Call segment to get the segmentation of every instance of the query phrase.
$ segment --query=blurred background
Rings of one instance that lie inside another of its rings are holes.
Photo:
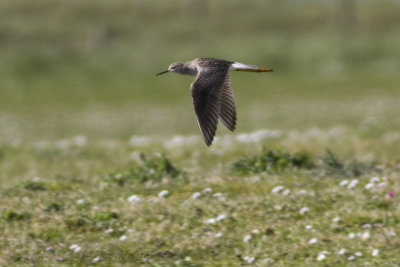
[[[388,131],[400,131],[400,1],[391,0],[369,1],[340,0],[324,1],[255,0],[251,1],[227,0],[147,0],[84,0],[55,1],[51,0],[0,1],[0,143],[15,141],[31,142],[65,138],[82,134],[90,139],[126,139],[133,135],[162,136],[199,134],[189,89],[193,77],[168,74],[156,78],[153,74],[165,70],[171,62],[191,60],[198,57],[215,57],[275,69],[274,73],[233,73],[232,78],[239,114],[237,132],[246,132],[261,129],[281,130],[319,128],[346,127],[361,135],[378,136]],[[229,133],[220,127],[218,134]]]

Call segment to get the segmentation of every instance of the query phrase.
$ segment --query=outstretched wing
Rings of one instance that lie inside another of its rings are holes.
[[[225,77],[223,87],[222,85],[221,102],[219,117],[223,123],[229,130],[234,131],[235,129],[237,118],[236,113],[236,109],[235,100],[232,88],[231,89],[230,79],[230,75],[228,72]]]
[[[214,138],[218,122],[218,118],[220,114],[222,89],[228,69],[202,68],[198,71],[195,81],[191,85],[192,95],[195,112],[197,116],[197,120],[204,140],[207,146],[210,146]]]

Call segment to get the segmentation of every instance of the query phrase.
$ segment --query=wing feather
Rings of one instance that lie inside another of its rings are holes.
[[[217,69],[213,68],[199,68],[195,81],[191,84],[193,103],[198,123],[203,139],[207,146],[211,145],[216,132],[218,122],[218,118],[220,115],[222,90],[227,72],[229,68],[221,68]]]
[[[237,117],[236,112],[236,107],[234,95],[230,83],[230,77],[229,73],[228,73],[225,78],[224,83],[222,87],[221,101],[221,105],[219,117],[223,123],[229,130],[234,131],[236,126]]]

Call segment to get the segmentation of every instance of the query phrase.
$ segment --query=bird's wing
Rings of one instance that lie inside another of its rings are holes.
[[[222,88],[224,84],[224,82],[228,69],[202,68],[199,70],[195,80],[191,85],[192,95],[195,112],[197,116],[197,120],[204,140],[207,146],[210,146],[214,138],[218,122],[218,118],[220,113]]]
[[[228,72],[225,77],[224,83],[222,87],[221,99],[221,103],[219,117],[223,123],[229,130],[234,131],[236,124],[237,117],[236,116],[236,109],[235,100],[232,88],[231,89],[230,79],[230,75]]]

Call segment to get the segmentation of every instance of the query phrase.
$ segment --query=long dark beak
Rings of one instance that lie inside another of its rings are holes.
[[[170,70],[165,70],[167,71],[163,71],[159,73],[155,74],[156,75],[160,75],[166,73],[170,72],[168,71]]]

